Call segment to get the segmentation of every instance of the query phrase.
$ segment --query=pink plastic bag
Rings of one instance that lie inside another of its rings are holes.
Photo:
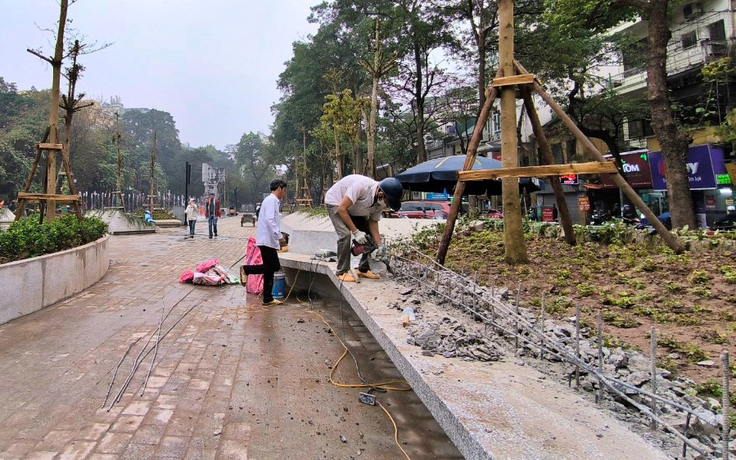
[[[247,248],[245,260],[245,265],[257,265],[262,264],[262,257],[259,249],[256,244],[256,241],[254,237],[249,237],[247,245]],[[246,284],[246,293],[259,294],[263,291],[263,275],[257,274],[259,275],[249,275]]]
[[[194,273],[192,282],[194,284],[216,286],[214,285],[224,284],[225,277],[216,273],[213,271],[209,271],[206,273]]]
[[[212,259],[204,262],[196,266],[196,271],[200,273],[204,273],[206,272],[218,264],[218,260],[216,259]]]
[[[186,270],[181,276],[179,281],[180,283],[191,282],[194,276],[194,272],[190,270]]]

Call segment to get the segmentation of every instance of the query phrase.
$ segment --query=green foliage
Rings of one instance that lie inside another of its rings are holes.
[[[596,288],[592,285],[587,283],[581,283],[575,286],[579,295],[583,297],[587,297],[590,296],[596,292]]]
[[[736,267],[730,266],[719,267],[719,272],[724,275],[724,280],[729,284],[736,284]]]
[[[688,280],[691,285],[704,285],[709,283],[710,278],[707,272],[703,270],[695,270],[688,276]]]
[[[603,321],[606,323],[618,328],[633,328],[638,327],[641,323],[630,317],[620,314],[616,312],[607,310],[603,312]]]
[[[671,293],[675,293],[682,292],[684,288],[685,287],[681,284],[677,282],[669,281],[665,281],[663,285],[666,291]]]
[[[699,297],[705,299],[707,299],[711,297],[711,291],[707,288],[702,286],[698,286],[690,289],[689,292],[691,294]]]
[[[547,302],[545,306],[548,313],[553,315],[556,314],[560,314],[565,312],[573,306],[572,301],[569,297],[562,296],[558,296]]]
[[[101,219],[94,217],[85,217],[80,223],[72,213],[58,218],[51,222],[40,223],[37,216],[23,218],[11,224],[6,231],[0,232],[0,262],[5,263],[52,253],[76,247],[100,239],[107,231],[107,226]]]

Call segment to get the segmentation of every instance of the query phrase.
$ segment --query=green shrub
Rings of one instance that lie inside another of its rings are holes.
[[[57,252],[83,245],[101,238],[107,231],[107,225],[97,217],[85,217],[80,223],[74,214],[69,214],[60,217],[51,222],[39,223],[39,216],[29,216],[11,224],[6,231],[0,232],[0,263],[5,263]]]

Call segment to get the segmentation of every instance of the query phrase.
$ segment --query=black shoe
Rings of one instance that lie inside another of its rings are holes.
[[[216,239],[218,235],[216,234],[214,236]]]
[[[212,239],[214,237],[211,235],[210,234],[209,239]]]
[[[194,235],[190,235],[190,238],[194,238]]]

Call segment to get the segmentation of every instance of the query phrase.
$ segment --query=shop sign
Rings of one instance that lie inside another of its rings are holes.
[[[686,163],[689,178],[690,190],[707,190],[716,188],[716,180],[714,170],[714,156],[717,161],[720,157],[720,167],[724,169],[723,162],[723,151],[719,149],[711,149],[710,143],[689,148]],[[665,168],[665,164],[660,152],[649,152],[649,159],[651,167],[652,181],[652,189],[660,191],[667,190],[667,186]]]
[[[447,201],[449,196],[445,193],[427,193],[427,200],[443,201]]]
[[[587,197],[578,197],[578,202],[579,210],[584,211],[589,211],[590,209],[590,205],[589,198]]]
[[[705,204],[706,208],[715,208],[716,206],[716,200],[714,195],[705,195]]]
[[[554,211],[553,207],[549,206],[546,206],[542,208],[542,221],[545,222],[554,222]]]
[[[561,175],[560,178],[562,184],[567,185],[578,185],[579,181],[578,180],[578,175],[576,174],[571,174],[567,175]]]
[[[637,188],[651,188],[652,184],[652,180],[650,170],[650,164],[647,152],[641,152],[621,155],[622,161],[623,176],[632,187]],[[601,181],[604,188],[617,188],[617,186],[611,178],[610,174],[601,174]]]

